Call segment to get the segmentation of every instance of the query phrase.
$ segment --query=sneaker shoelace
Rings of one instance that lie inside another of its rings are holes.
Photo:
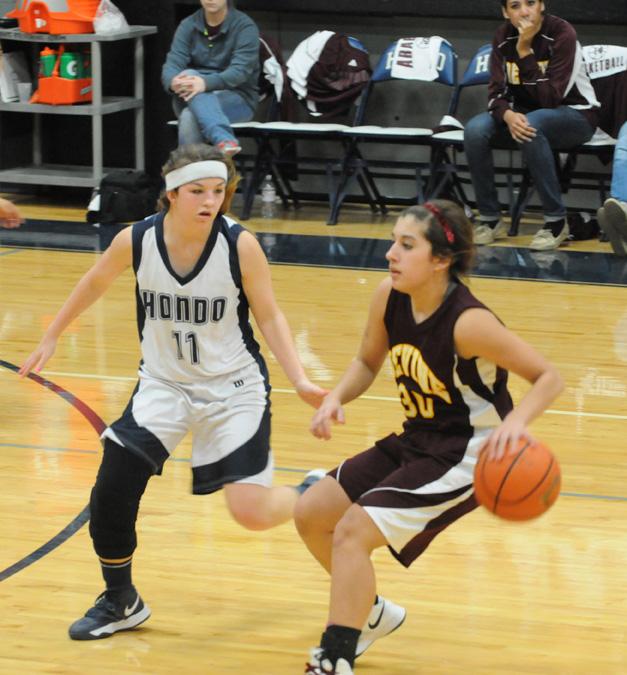
[[[312,653],[312,663],[307,662],[305,674],[309,673],[313,675],[335,675],[335,668],[328,659],[324,658],[324,652],[321,650]]]
[[[115,616],[116,612],[116,607],[114,602],[107,596],[106,592],[104,592],[98,596],[93,606],[86,612],[85,617],[91,617],[98,616],[104,611]]]
[[[123,608],[126,603],[118,601],[116,604],[116,601],[105,591],[97,597],[93,606],[86,612],[85,616],[91,618],[95,617],[98,618],[105,612],[113,617],[120,618],[123,614]]]

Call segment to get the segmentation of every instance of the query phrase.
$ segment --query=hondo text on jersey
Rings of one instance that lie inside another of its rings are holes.
[[[209,322],[215,323],[221,320],[226,310],[227,298],[222,296],[213,298],[180,295],[153,291],[148,289],[140,289],[140,295],[147,319],[156,320],[172,321],[176,323],[186,323],[194,325],[203,325]]]

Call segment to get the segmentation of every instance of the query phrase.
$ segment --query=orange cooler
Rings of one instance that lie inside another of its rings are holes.
[[[21,31],[31,33],[68,34],[85,33],[94,33],[93,22],[101,0],[17,0],[15,9],[5,15],[17,19]]]
[[[78,103],[88,103],[92,101],[92,78],[70,79],[63,78],[56,76],[52,76],[39,79],[36,102],[54,105],[70,105]]]

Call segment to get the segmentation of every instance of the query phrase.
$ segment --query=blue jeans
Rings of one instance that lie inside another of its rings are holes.
[[[207,142],[214,145],[223,141],[237,141],[231,128],[230,123],[251,121],[256,110],[251,109],[239,93],[229,90],[217,90],[196,94],[193,98],[186,102],[176,95],[173,98],[173,107],[179,121],[178,130],[178,139],[179,145]],[[195,70],[185,70],[184,74],[199,75]]]
[[[611,190],[612,197],[622,201],[627,202],[627,121],[622,126],[619,132],[618,139],[614,154]]]
[[[544,216],[554,218],[564,217],[566,213],[553,156],[553,150],[567,150],[587,142],[595,131],[582,113],[567,106],[561,106],[554,109],[539,109],[526,114],[529,124],[536,129],[536,137],[530,142],[517,143],[513,140],[506,124],[497,122],[487,111],[470,119],[464,130],[464,145],[480,216],[489,219],[499,218],[500,206],[494,178],[493,147],[504,148],[520,148],[542,203]]]

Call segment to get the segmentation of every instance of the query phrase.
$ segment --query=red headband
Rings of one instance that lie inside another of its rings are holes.
[[[430,202],[425,202],[422,206],[433,214],[437,219],[440,225],[444,231],[446,238],[449,244],[453,244],[455,240],[454,234],[450,226],[444,217],[440,209]]]

